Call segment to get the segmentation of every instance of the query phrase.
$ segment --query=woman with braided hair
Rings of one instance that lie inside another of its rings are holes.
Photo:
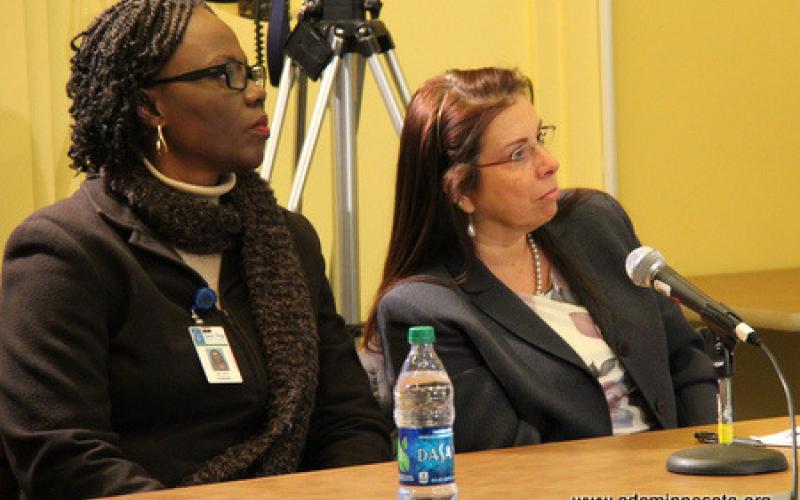
[[[0,432],[24,498],[86,498],[390,459],[388,427],[370,393],[368,381],[334,305],[317,236],[307,220],[278,206],[270,188],[256,173],[269,131],[264,110],[264,68],[249,66],[234,33],[200,0],[121,0],[100,15],[73,42],[72,74],[66,89],[72,100],[72,167],[88,176],[74,195],[32,215],[17,228],[6,245],[0,306],[0,378]],[[225,370],[213,369],[209,354],[214,349],[228,362]]]

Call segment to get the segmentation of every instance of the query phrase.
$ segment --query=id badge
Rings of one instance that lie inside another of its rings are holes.
[[[208,382],[212,384],[223,383],[243,383],[239,369],[227,339],[224,329],[220,326],[189,326],[189,333]]]

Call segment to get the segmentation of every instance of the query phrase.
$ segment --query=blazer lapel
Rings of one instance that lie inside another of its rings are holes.
[[[595,268],[592,264],[591,249],[586,248],[582,242],[566,227],[558,221],[553,221],[542,229],[549,235],[560,255],[568,256],[573,265],[589,283],[597,284],[602,289],[603,281],[595,272]],[[564,269],[559,269],[564,278],[568,280],[572,292],[577,295],[581,303],[591,314],[596,322],[598,305],[578,287],[574,283],[574,279],[566,274]],[[598,328],[611,326],[598,324]]]
[[[551,238],[560,255],[569,257],[571,262],[586,281],[593,284],[598,292],[608,292],[607,285],[602,277],[597,274],[591,249],[586,247],[574,233],[559,220],[555,220],[543,228]],[[603,338],[612,350],[617,352],[620,339],[620,333],[618,327],[610,316],[601,312],[601,306],[574,284],[574,279],[566,274],[562,268],[561,273],[569,282],[573,292],[577,294],[582,306],[586,308],[600,330]],[[613,298],[606,295],[606,299],[613,300]]]
[[[554,221],[543,228],[548,234],[561,255],[568,256],[573,265],[589,283],[593,284],[598,294],[602,294],[602,299],[619,303],[630,298],[621,294],[616,280],[612,283],[608,281],[614,273],[605,271],[601,276],[596,270],[607,268],[607,263],[601,262],[596,262],[591,249],[587,247],[574,231],[558,221]],[[637,332],[648,325],[645,320],[644,325],[636,313],[629,314],[625,319],[624,324],[609,314],[603,312],[602,307],[589,296],[573,285],[574,281],[570,276],[564,275],[577,294],[583,306],[587,309],[601,331],[604,339],[611,349],[617,353],[621,344],[637,341]],[[624,262],[619,262],[620,272],[624,269]],[[632,308],[635,312],[635,304],[631,304]]]
[[[572,348],[545,322],[537,315],[517,295],[498,280],[481,261],[476,259],[470,274],[461,286],[467,297],[474,305],[507,330],[537,348],[548,352],[586,371],[587,367]],[[451,261],[447,266],[451,276],[458,276],[463,268],[457,261]]]
[[[98,214],[115,226],[129,233],[128,242],[133,246],[141,248],[151,253],[185,266],[184,262],[174,249],[156,238],[150,230],[143,225],[130,208],[116,201],[107,194],[100,177],[95,177],[82,182],[81,189],[94,207]]]
[[[599,262],[593,256],[592,249],[586,246],[572,227],[568,228],[557,220],[544,227],[560,254],[569,256],[573,264],[586,280],[593,284],[597,292],[602,295],[602,300],[615,301],[616,308],[630,312],[623,317],[615,317],[604,313],[601,307],[588,296],[577,291],[582,304],[590,313],[600,330],[603,338],[625,368],[649,403],[656,401],[660,394],[670,394],[673,390],[668,379],[659,378],[653,374],[670,371],[668,366],[657,369],[655,364],[661,361],[651,359],[646,363],[634,361],[627,353],[633,352],[638,353],[651,349],[650,345],[652,332],[664,327],[654,320],[657,316],[643,313],[647,308],[640,298],[644,295],[631,293],[627,277],[615,278],[613,272],[606,272],[602,276],[597,274],[596,270],[609,266],[604,262]],[[658,412],[652,411],[655,417],[663,427],[675,426],[673,422]],[[624,272],[624,262],[619,262],[620,273]]]

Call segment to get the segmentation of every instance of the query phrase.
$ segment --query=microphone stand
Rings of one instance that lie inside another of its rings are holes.
[[[733,352],[736,340],[728,335],[720,335],[716,328],[712,328],[713,335],[712,358],[718,383],[718,443],[705,445],[677,451],[670,456],[667,463],[667,470],[676,473],[699,475],[745,475],[786,470],[788,466],[785,456],[776,450],[733,442],[733,411],[732,378],[734,373]]]

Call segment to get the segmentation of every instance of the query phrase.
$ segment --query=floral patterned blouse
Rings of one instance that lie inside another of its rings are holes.
[[[642,400],[635,385],[626,372],[622,364],[604,340],[598,327],[586,309],[581,306],[563,278],[555,268],[551,272],[551,289],[543,295],[519,294],[523,301],[558,334],[569,344],[595,376],[604,392],[609,408],[614,435],[629,434],[648,430],[653,427],[642,407]]]

